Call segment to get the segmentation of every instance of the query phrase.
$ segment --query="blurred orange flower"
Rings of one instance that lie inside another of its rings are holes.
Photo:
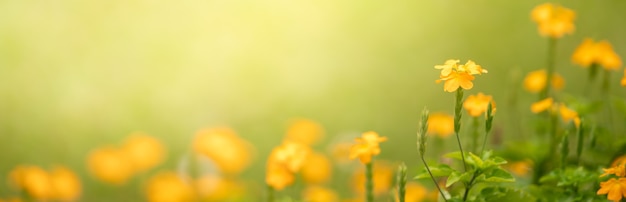
[[[207,174],[200,177],[199,179],[195,180],[196,186],[200,197],[205,201],[227,201],[243,196],[246,192],[246,185],[234,179],[226,178],[211,174]]]
[[[195,195],[193,187],[186,181],[177,175],[177,173],[168,171],[159,173],[149,179],[146,186],[146,194],[148,201],[153,202],[171,202],[175,201],[180,202],[189,202],[195,200]]]
[[[467,97],[463,104],[463,107],[467,110],[469,115],[475,117],[477,117],[483,115],[487,110],[490,101],[492,104],[492,106],[495,110],[495,102],[492,97],[493,96],[488,96],[482,93],[478,93],[477,95],[471,95]]]
[[[305,182],[309,184],[321,184],[327,182],[330,178],[332,174],[332,165],[330,160],[324,155],[320,153],[312,152],[307,159],[303,166],[301,171],[302,177]]]
[[[405,187],[405,201],[408,202],[419,202],[424,201],[429,197],[429,193],[427,189],[423,186],[418,183],[414,182],[408,182]],[[396,202],[399,202],[398,195],[396,191]]]
[[[540,35],[555,38],[559,38],[566,34],[572,34],[575,28],[575,26],[573,22],[575,18],[575,13],[573,10],[557,5],[549,3],[545,3],[535,7],[532,11],[531,16],[532,20],[538,24],[538,28]]]
[[[295,181],[295,178],[294,173],[290,172],[285,166],[274,162],[268,162],[266,170],[266,176],[265,180],[266,184],[276,190],[281,190],[290,185]]]
[[[618,177],[625,177],[626,175],[626,166],[623,164],[621,164],[607,169],[603,169],[603,172],[605,172],[601,175],[599,176],[601,177],[612,174],[616,175]]]
[[[376,196],[386,194],[393,185],[394,169],[396,167],[387,162],[383,161],[373,161],[373,168],[374,170],[373,175],[373,179],[374,193]],[[357,194],[361,194],[365,193],[365,171],[362,167],[354,173],[351,182],[351,187]]]
[[[132,134],[126,138],[122,147],[123,151],[130,161],[136,173],[143,172],[148,170],[154,167],[163,162],[165,155],[165,149],[162,143],[157,139],[140,132]]]
[[[279,146],[273,149],[268,159],[266,171],[266,183],[270,186],[277,190],[281,190],[295,181],[295,175],[302,167],[311,153],[311,151],[309,147],[303,144],[289,141],[285,141]]]
[[[115,148],[116,147],[107,146],[100,148],[91,151],[88,157],[87,162],[88,169],[90,173],[100,180],[109,183],[113,184],[118,185],[124,184],[134,173],[133,166],[129,157],[123,150]]]
[[[81,192],[81,184],[79,179],[74,172],[64,167],[60,166],[55,167],[51,172],[49,172],[37,166],[19,166],[11,171],[10,176],[11,183],[19,189],[24,190],[30,196],[38,200],[52,200],[73,201],[77,199]]]
[[[532,169],[533,163],[531,160],[521,160],[523,161],[518,161],[509,163],[505,166],[509,171],[518,176],[527,176]]]
[[[330,189],[324,187],[318,186],[310,186],[312,187],[308,187],[303,191],[302,196],[303,200],[309,202],[338,202],[339,198],[338,194],[334,191]]]
[[[615,202],[619,202],[624,197],[622,196],[626,196],[626,178],[620,178],[619,180],[614,178],[612,178],[607,181],[599,183],[601,187],[597,192],[598,195],[608,194],[607,199]]]
[[[237,174],[247,168],[251,162],[252,158],[252,145],[245,140],[237,136],[235,132],[229,128],[223,127],[216,128],[211,128],[198,131],[193,142],[193,148],[198,153],[206,156],[214,161],[223,173],[230,174]]]
[[[311,120],[305,119],[297,119],[292,122],[287,131],[285,139],[291,141],[298,142],[307,145],[313,145],[322,139],[324,134],[323,127],[318,123]]]
[[[428,122],[428,126],[427,133],[430,134],[436,135],[443,138],[447,137],[454,133],[454,120],[453,116],[445,113],[432,113],[429,115]]]
[[[534,113],[538,113],[551,109],[554,103],[553,98],[547,98],[540,101],[536,102],[531,105],[531,111]]]
[[[621,58],[617,54],[613,49],[611,45],[608,41],[604,40],[600,41],[596,43],[593,39],[586,38],[581,45],[578,46],[572,56],[572,60],[573,62],[586,68],[596,64],[600,65],[608,70],[616,70],[620,68],[622,64]]]
[[[532,93],[538,93],[546,87],[547,79],[547,73],[545,69],[533,71],[528,73],[524,79],[523,83],[524,89]],[[559,90],[563,89],[565,85],[565,81],[563,77],[557,73],[553,74],[551,85],[554,89]]]
[[[379,154],[381,150],[380,151],[379,143],[384,142],[388,139],[385,137],[380,137],[377,132],[370,131],[362,134],[362,138],[357,138],[354,140],[358,143],[351,147],[350,154],[350,158],[353,159],[358,157],[363,164],[367,164],[371,162],[372,157]]]
[[[579,127],[580,123],[580,119],[578,113],[575,111],[571,109],[566,107],[564,104],[560,104],[559,109],[559,110],[561,117],[564,121],[564,122],[568,123],[572,121],[575,123],[576,127]]]

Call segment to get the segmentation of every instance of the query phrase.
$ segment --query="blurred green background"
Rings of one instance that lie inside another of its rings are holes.
[[[493,95],[498,105],[497,127],[505,141],[512,141],[523,132],[507,127],[529,112],[527,105],[537,97],[522,91],[519,82],[528,71],[544,67],[547,39],[538,35],[536,26],[529,16],[531,9],[544,1],[453,0],[425,1],[318,0],[314,1],[212,1],[183,0],[173,1],[122,0],[92,1],[61,0],[57,1],[0,1],[0,182],[5,182],[9,170],[18,164],[52,165],[65,164],[80,173],[85,188],[83,201],[95,201],[112,191],[88,175],[85,168],[85,158],[90,149],[105,144],[116,144],[133,131],[145,131],[165,141],[169,151],[167,162],[158,169],[175,169],[182,156],[188,152],[191,138],[198,129],[219,125],[230,125],[243,137],[253,143],[257,151],[254,163],[244,174],[245,179],[263,182],[265,159],[271,148],[280,143],[290,119],[300,117],[319,121],[326,129],[326,144],[344,134],[375,130],[390,140],[382,145],[381,158],[398,162],[405,161],[412,170],[418,166],[415,134],[420,112],[426,105],[431,111],[452,112],[453,94],[443,92],[443,85],[434,83],[440,73],[432,68],[448,59],[473,60],[489,70],[488,74],[477,77],[474,88],[465,95],[481,92]],[[571,63],[569,59],[575,47],[586,37],[610,40],[619,56],[626,57],[626,0],[586,1],[588,0],[556,1],[577,12],[576,32],[558,41],[557,69],[566,79],[566,91],[580,94],[587,72]],[[3,183],[0,187],[0,197],[13,194]],[[622,76],[621,72],[613,75],[614,87]],[[616,87],[613,92],[625,95],[625,91]],[[335,188],[340,188],[345,182],[336,182]],[[325,150],[325,143],[315,149]]]

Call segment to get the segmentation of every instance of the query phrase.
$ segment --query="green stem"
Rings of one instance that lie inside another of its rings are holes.
[[[464,153],[459,135],[461,125],[460,121],[462,117],[462,112],[463,94],[463,90],[462,88],[458,88],[456,92],[455,108],[455,112],[454,123],[455,134],[460,151],[461,152],[462,160],[465,171],[467,171],[467,166],[465,160]]]
[[[447,199],[444,193],[440,187],[431,171],[423,156],[421,156],[421,159],[425,166],[427,170],[439,192],[444,200],[445,201],[447,202]]]
[[[374,163],[370,162],[366,164],[366,196],[367,202],[372,202],[374,201],[373,188],[373,164]]]
[[[470,181],[467,185],[464,193],[463,200],[464,201],[466,201],[470,191],[473,186],[474,181],[478,175],[478,173],[476,172],[474,172]]]
[[[550,92],[552,87],[552,80],[554,73],[555,69],[555,65],[556,47],[557,39],[555,38],[549,38],[548,46],[547,69],[546,85],[540,94],[540,100],[542,100],[548,97],[549,97]]]
[[[270,202],[274,202],[275,200],[275,195],[274,197],[275,191],[269,184],[267,187],[267,201]]]
[[[474,152],[478,152],[479,127],[479,118],[477,117],[473,117],[473,131],[472,144],[472,149]]]

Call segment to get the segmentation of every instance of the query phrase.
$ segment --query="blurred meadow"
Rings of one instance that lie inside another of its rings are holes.
[[[454,98],[435,82],[439,73],[432,68],[448,59],[474,60],[490,72],[473,83],[481,89],[468,90],[467,95],[482,92],[492,95],[499,106],[493,129],[499,142],[516,142],[534,130],[524,126],[531,113],[527,106],[538,98],[522,89],[522,80],[529,71],[545,68],[548,39],[538,35],[536,25],[530,18],[530,10],[545,1],[450,0],[436,1],[334,1],[328,0],[306,1],[271,0],[267,1],[199,1],[195,0],[165,1],[130,0],[86,1],[65,0],[51,1],[28,1],[2,0],[0,6],[0,199],[21,194],[9,185],[9,172],[18,165],[27,164],[47,168],[62,164],[77,173],[82,185],[81,201],[145,201],[142,179],[164,170],[179,170],[191,154],[193,137],[200,129],[223,126],[229,127],[253,146],[252,161],[239,178],[249,184],[248,201],[261,201],[264,189],[266,159],[272,149],[280,144],[291,122],[299,118],[314,120],[323,127],[324,139],[313,147],[316,151],[329,152],[331,143],[352,139],[363,132],[373,130],[388,138],[378,158],[393,162],[406,162],[411,177],[420,164],[416,148],[416,133],[421,112],[426,105],[430,111],[452,113]],[[586,0],[555,1],[576,11],[576,32],[557,41],[556,69],[565,79],[565,91],[579,95],[586,84],[587,71],[571,63],[571,54],[585,37],[609,40],[618,56],[626,57],[626,0],[584,1]],[[164,162],[120,188],[101,182],[87,170],[86,159],[92,149],[105,145],[119,145],[130,133],[141,131],[162,141],[166,151]],[[355,195],[349,185],[352,171],[335,169],[330,187],[340,193],[341,198],[350,198]],[[626,96],[626,88],[613,87],[614,95]],[[621,70],[611,78],[615,87],[622,76]],[[452,148],[456,142],[446,142],[444,146]]]

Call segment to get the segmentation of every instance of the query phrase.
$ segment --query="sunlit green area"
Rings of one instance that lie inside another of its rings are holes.
[[[148,174],[164,170],[176,170],[190,153],[193,136],[199,129],[216,126],[228,126],[254,145],[254,161],[240,176],[254,186],[249,198],[260,200],[264,186],[265,163],[271,149],[280,144],[290,121],[297,117],[318,121],[325,129],[325,139],[314,147],[317,151],[327,151],[328,143],[352,138],[371,129],[390,139],[381,145],[382,153],[377,158],[407,163],[410,177],[420,165],[416,149],[416,132],[420,113],[425,106],[432,111],[453,112],[454,94],[443,91],[443,84],[435,84],[440,72],[432,68],[448,59],[473,60],[490,71],[474,81],[475,87],[466,94],[482,92],[492,95],[498,104],[494,130],[502,142],[516,141],[534,130],[523,125],[530,104],[538,97],[521,89],[521,82],[527,72],[545,67],[548,40],[538,34],[536,24],[530,20],[530,9],[544,1],[451,0],[437,1],[290,1],[284,0],[262,1],[148,1],[144,0],[74,1],[6,1],[0,1],[0,183],[0,198],[20,195],[6,184],[9,171],[22,163],[42,166],[65,165],[79,174],[83,189],[80,201],[143,201],[142,182],[136,179],[122,188],[102,183],[88,173],[85,161],[90,150],[103,145],[117,144],[132,132],[143,131],[163,141],[167,149],[167,160]],[[566,80],[565,92],[581,94],[586,83],[587,71],[569,62],[573,51],[586,37],[609,40],[621,58],[626,57],[626,0],[589,1],[557,1],[576,11],[576,32],[559,40],[557,46],[556,69]],[[339,191],[343,199],[354,195],[346,183],[352,174],[348,171],[336,170],[330,187]],[[624,87],[619,87],[620,72],[612,75],[612,94],[626,96]],[[452,148],[457,144],[451,140],[442,145]],[[298,195],[297,190],[290,190],[284,194]]]

